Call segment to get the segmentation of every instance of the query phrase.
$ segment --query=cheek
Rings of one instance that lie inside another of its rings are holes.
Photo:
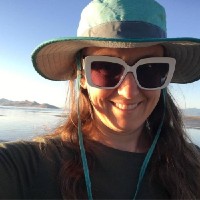
[[[153,107],[152,109],[154,109],[154,108],[157,104],[160,98],[161,92],[161,90],[157,90],[153,91],[145,91],[144,94],[146,97],[148,101],[149,105]]]
[[[88,84],[87,87],[87,88],[90,99],[93,105],[93,106],[97,106],[104,107],[106,106],[106,102],[108,101],[109,97],[111,94],[112,93],[111,90],[107,90],[99,89],[92,87],[91,88]]]

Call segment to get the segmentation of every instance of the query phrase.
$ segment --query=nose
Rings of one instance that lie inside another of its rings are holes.
[[[118,88],[118,94],[126,98],[126,99],[130,99],[136,96],[140,91],[140,90],[132,73],[130,71],[125,77],[124,79]]]

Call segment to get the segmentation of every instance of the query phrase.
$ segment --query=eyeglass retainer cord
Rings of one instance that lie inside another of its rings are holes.
[[[77,105],[78,125],[78,131],[79,145],[81,154],[81,158],[83,167],[84,174],[86,185],[88,197],[89,200],[93,200],[92,194],[91,183],[89,172],[88,164],[84,146],[83,141],[83,136],[81,130],[81,121],[79,103],[80,88],[81,74],[81,57],[82,57],[81,53],[78,53],[76,57],[77,71],[77,94],[78,92],[77,101]],[[166,106],[166,89],[165,87],[162,91],[164,107],[162,118],[161,122],[158,128],[157,132],[151,145],[151,146],[148,151],[141,167],[135,193],[133,199],[136,199],[136,197],[138,193],[145,173],[149,162],[151,158],[158,140],[160,135],[164,120],[165,116]]]

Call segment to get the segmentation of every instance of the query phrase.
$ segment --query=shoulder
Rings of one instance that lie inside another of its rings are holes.
[[[44,198],[51,197],[51,194],[54,195],[58,193],[58,185],[57,180],[60,168],[62,164],[63,159],[70,159],[73,154],[69,147],[59,140],[53,140],[38,142],[32,142],[25,141],[13,142],[1,143],[0,146],[0,198],[30,198],[37,197]],[[13,187],[11,192],[10,185],[14,186]],[[50,195],[50,196],[43,196],[45,195]]]
[[[65,155],[71,156],[69,155],[73,152],[68,144],[63,142],[59,139],[50,139],[52,140],[34,141],[26,141],[8,142],[0,143],[0,159],[6,159],[6,155],[14,159],[21,158],[23,157],[27,159],[40,159],[46,156],[61,157],[64,155],[67,156]]]
[[[30,161],[30,159],[38,160],[40,156],[39,151],[40,153],[38,145],[35,143],[29,142],[25,142],[21,141],[19,142],[11,142],[1,143],[0,146],[0,160],[1,166],[4,165],[8,165],[12,163],[13,162],[18,162],[16,161],[25,162]]]
[[[71,150],[70,146],[66,144],[59,139],[53,139],[49,140],[46,140],[38,142],[30,141],[24,141],[12,142],[0,143],[0,166],[5,168],[13,166],[18,167],[21,169],[26,166],[34,166],[38,168],[42,165],[46,165],[48,166],[49,164],[57,166],[57,165],[61,164],[61,161],[70,159],[73,155],[73,150]]]

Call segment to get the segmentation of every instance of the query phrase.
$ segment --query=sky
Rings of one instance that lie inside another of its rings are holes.
[[[55,105],[59,107],[63,107],[66,99],[67,81],[52,81],[42,78],[35,70],[32,65],[31,59],[31,55],[35,48],[40,44],[51,39],[62,37],[70,37],[76,36],[76,32],[80,17],[81,10],[92,0],[0,0],[0,98],[5,98],[18,101],[24,100],[35,101],[42,103],[47,103]],[[200,4],[200,0],[159,0],[157,1],[165,7],[167,15],[167,29],[168,37],[189,37],[200,38],[200,11],[199,13]],[[200,108],[200,80],[194,83],[183,85],[171,83],[169,87],[177,102],[181,108]]]

